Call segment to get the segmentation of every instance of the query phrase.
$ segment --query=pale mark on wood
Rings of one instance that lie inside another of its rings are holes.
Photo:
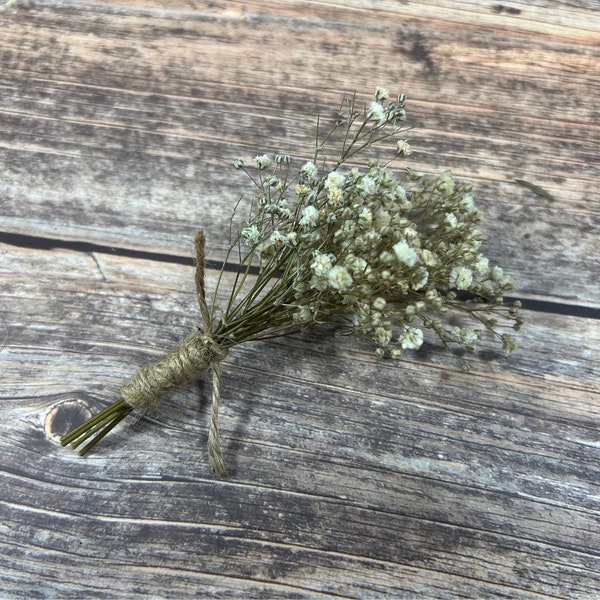
[[[60,438],[71,429],[79,425],[91,417],[92,413],[86,404],[78,398],[61,402],[50,409],[44,420],[44,431],[47,438],[60,445]]]

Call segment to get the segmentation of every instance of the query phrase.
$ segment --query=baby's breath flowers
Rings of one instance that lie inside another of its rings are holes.
[[[376,144],[397,137],[405,130],[405,97],[402,93],[392,100],[386,88],[377,87],[374,100],[359,111],[354,96],[343,103],[336,125],[321,138],[318,130],[311,160],[293,161],[288,154],[257,155],[249,166],[239,159],[234,164],[248,175],[256,188],[254,205],[244,227],[232,238],[227,260],[236,255],[240,266],[227,303],[218,319],[206,302],[203,277],[203,236],[199,233],[197,287],[205,331],[192,334],[170,356],[146,368],[122,389],[122,398],[63,439],[63,444],[87,442],[83,454],[134,408],[150,409],[167,390],[190,380],[207,367],[213,368],[213,404],[209,438],[209,458],[212,469],[221,473],[224,469],[219,447],[218,416],[220,363],[230,348],[238,344],[292,334],[319,323],[332,320],[350,332],[372,340],[377,355],[398,358],[423,346],[425,329],[431,331],[447,349],[454,345],[473,353],[485,332],[498,339],[506,355],[518,346],[507,328],[518,330],[523,322],[518,301],[507,307],[502,296],[515,285],[499,266],[492,266],[480,250],[484,238],[478,227],[482,217],[473,200],[470,184],[456,181],[449,171],[433,176],[407,169],[399,177],[389,166],[372,157],[363,169],[349,164],[359,153],[372,150]],[[412,153],[407,140],[398,138],[395,144],[398,159]],[[458,358],[465,371],[468,363]]]

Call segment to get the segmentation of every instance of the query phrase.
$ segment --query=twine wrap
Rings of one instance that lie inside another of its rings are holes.
[[[172,388],[182,386],[194,380],[203,370],[225,358],[227,351],[220,348],[211,335],[198,331],[186,337],[177,348],[158,361],[140,369],[136,374],[121,390],[121,397],[131,406],[144,412],[155,408],[162,397]]]
[[[227,356],[227,349],[220,346],[215,340],[211,332],[211,316],[206,302],[204,282],[204,236],[201,230],[196,237],[196,274],[195,278],[198,302],[206,331],[197,331],[186,337],[177,348],[158,361],[140,369],[128,383],[121,389],[121,398],[133,408],[143,411],[154,409],[162,397],[172,389],[186,384],[194,380],[205,369],[212,367],[213,383],[210,423],[208,437],[209,464],[215,473],[224,473],[225,467],[221,454],[218,418],[218,411],[220,396],[220,362]]]

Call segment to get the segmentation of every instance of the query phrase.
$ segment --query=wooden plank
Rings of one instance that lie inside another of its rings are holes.
[[[43,254],[3,247],[8,261],[0,303],[9,338],[0,356],[3,362],[2,479],[2,536],[10,541],[1,554],[9,590],[31,589],[43,575],[48,594],[92,594],[109,588],[116,598],[130,594],[183,595],[200,586],[205,592],[278,597],[414,593],[438,596],[447,590],[464,597],[518,594],[522,597],[590,597],[598,586],[597,421],[600,408],[595,350],[600,345],[600,329],[590,320],[546,314],[528,314],[528,344],[510,360],[489,362],[492,346],[473,359],[473,372],[465,376],[435,343],[399,363],[377,360],[368,349],[348,339],[307,335],[236,348],[226,360],[223,387],[222,429],[231,471],[228,478],[217,480],[207,471],[204,448],[207,413],[207,381],[170,395],[157,413],[110,436],[103,449],[83,460],[55,440],[72,423],[114,398],[127,375],[168,348],[197,324],[192,268],[98,254],[91,256],[60,250]]]
[[[436,28],[443,28],[457,24],[482,30],[488,28],[526,31],[530,35],[575,39],[593,44],[597,37],[596,19],[600,19],[600,12],[595,0],[534,0],[525,2],[510,2],[482,3],[477,0],[446,1],[426,0],[417,1],[405,0],[401,3],[390,0],[331,0],[327,2],[304,0],[246,2],[239,0],[204,1],[200,0],[107,0],[102,3],[106,9],[111,5],[113,10],[123,12],[123,7],[134,8],[141,12],[150,11],[152,15],[175,14],[179,17],[201,14],[233,19],[259,15],[284,18],[289,17],[339,20],[341,13],[345,22],[375,23],[391,19],[427,19],[435,24]],[[74,2],[78,9],[86,9],[85,3]],[[67,3],[59,0],[61,8]]]
[[[598,394],[600,329],[588,307],[598,307],[597,96],[599,45],[597,3],[591,0],[513,2],[360,0],[232,2],[127,0],[105,2],[18,0],[16,8],[0,12],[0,398],[0,583],[6,597],[132,598],[137,597],[328,598],[335,597],[594,598],[600,588]],[[200,226],[208,232],[209,258],[223,258],[230,210],[243,193],[240,221],[252,195],[246,180],[229,164],[265,151],[290,151],[298,163],[310,154],[316,113],[333,120],[341,93],[357,89],[362,99],[379,83],[408,91],[413,156],[393,164],[437,172],[449,168],[472,181],[485,214],[490,256],[516,275],[519,294],[543,302],[527,314],[520,352],[505,360],[490,342],[472,360],[472,372],[464,375],[434,339],[398,363],[376,359],[369,347],[327,331],[234,348],[224,363],[221,421],[229,474],[217,479],[205,465],[210,381],[205,377],[166,398],[158,411],[116,429],[96,452],[84,459],[57,444],[60,435],[112,400],[128,377],[199,325],[190,260],[194,233]],[[554,204],[513,182],[519,178],[542,186],[556,197]]]
[[[511,29],[490,31],[462,26],[450,19],[443,28],[429,17],[363,22],[364,8],[275,3],[274,15],[261,11],[236,17],[197,2],[197,12],[182,21],[180,12],[153,12],[68,3],[47,6],[34,2],[12,15],[0,41],[7,57],[2,86],[9,102],[0,116],[3,167],[1,229],[67,239],[85,239],[181,255],[182,241],[201,226],[207,230],[214,257],[222,256],[229,209],[242,194],[253,194],[244,178],[228,166],[238,156],[250,157],[265,150],[287,150],[301,161],[310,154],[316,113],[332,116],[342,92],[357,87],[364,98],[378,82],[403,82],[408,90],[414,152],[409,164],[433,173],[452,168],[458,176],[472,180],[486,216],[485,229],[492,240],[490,256],[515,274],[522,294],[593,304],[598,296],[598,212],[596,198],[598,130],[595,96],[598,51],[585,40],[557,42]],[[558,199],[554,205],[513,183],[519,177],[543,186]],[[313,20],[300,17],[300,11],[327,10],[327,18]],[[460,10],[474,19],[481,12],[472,5]]]

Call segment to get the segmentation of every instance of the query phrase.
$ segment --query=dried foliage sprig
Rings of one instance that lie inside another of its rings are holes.
[[[318,121],[314,156],[297,168],[289,155],[259,155],[249,167],[240,159],[234,165],[246,173],[256,188],[255,202],[246,224],[231,240],[225,264],[235,255],[239,266],[227,303],[218,319],[215,314],[215,300],[224,272],[219,277],[211,305],[207,304],[204,285],[204,236],[200,231],[196,240],[197,262],[196,289],[205,329],[190,334],[178,348],[159,361],[140,370],[122,390],[119,400],[61,439],[63,444],[84,445],[80,453],[85,454],[132,410],[148,411],[172,388],[187,383],[208,367],[213,372],[213,391],[209,440],[209,463],[214,472],[222,473],[225,469],[220,449],[218,421],[220,366],[229,349],[237,344],[293,334],[315,324],[333,320],[350,333],[368,337],[374,342],[377,355],[397,358],[423,344],[423,329],[432,330],[446,348],[456,345],[473,352],[485,331],[498,339],[507,355],[518,346],[506,327],[518,330],[523,322],[518,301],[506,306],[502,295],[513,288],[513,279],[495,266],[479,251],[484,238],[478,227],[481,217],[471,195],[471,185],[455,181],[449,171],[435,178],[406,168],[401,182],[388,166],[372,158],[365,169],[349,168],[349,161],[378,143],[394,138],[396,156],[408,156],[411,151],[408,142],[400,137],[405,125],[405,97],[401,94],[391,101],[385,88],[377,88],[374,101],[358,110],[355,96],[346,99],[340,108],[337,123],[321,137]],[[460,358],[462,368],[468,369],[467,363]],[[334,161],[326,155],[334,150]]]

